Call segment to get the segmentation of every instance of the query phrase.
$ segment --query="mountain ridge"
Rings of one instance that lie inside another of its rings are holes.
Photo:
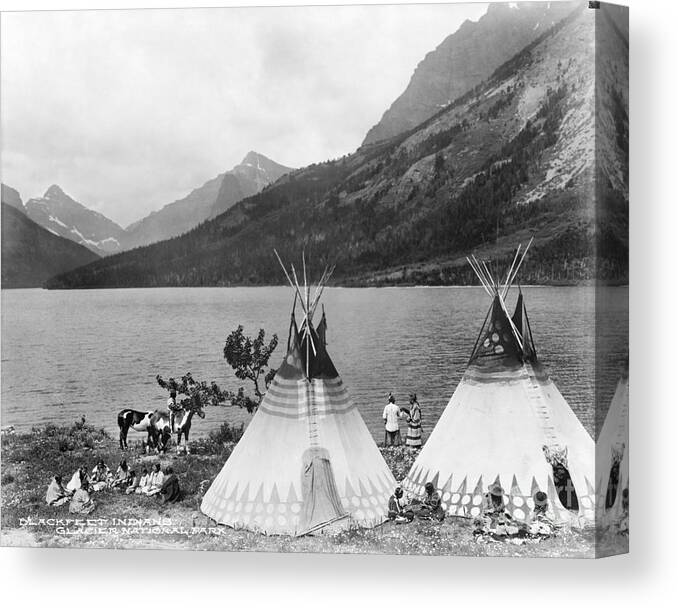
[[[417,66],[405,90],[384,113],[380,121],[369,130],[362,145],[386,140],[416,126],[488,77],[503,61],[505,57],[514,55],[555,23],[563,18],[577,6],[577,1],[569,2],[542,2],[490,3],[487,12],[476,22],[467,20],[432,51],[428,53]],[[488,38],[492,40],[492,44],[487,43]]]
[[[2,289],[41,287],[46,280],[53,276],[99,259],[98,255],[89,249],[66,238],[56,235],[33,221],[19,209],[3,200],[1,204],[2,214]]]
[[[25,205],[25,214],[32,220],[53,233],[83,245],[99,255],[120,251],[120,243],[124,231],[122,227],[99,212],[89,208],[74,199],[63,191],[60,186],[53,184],[45,192],[43,197],[29,199]]]
[[[476,283],[463,258],[473,250],[503,266],[515,243],[536,237],[521,274],[525,283],[602,281],[622,282],[628,279],[628,133],[628,65],[621,50],[629,41],[617,33],[608,18],[581,5],[495,69],[494,73],[421,124],[386,141],[365,145],[345,158],[312,165],[281,177],[273,186],[232,206],[227,212],[180,237],[103,260],[50,281],[50,287],[190,286],[211,285],[280,284],[279,270],[271,252],[275,247],[285,259],[295,259],[303,248],[311,254],[310,267],[316,271],[326,263],[336,263],[335,282],[346,285],[431,284]],[[605,58],[595,56],[596,38],[607,40]],[[598,158],[593,152],[594,141],[608,152]],[[612,94],[595,96],[596,87]]]

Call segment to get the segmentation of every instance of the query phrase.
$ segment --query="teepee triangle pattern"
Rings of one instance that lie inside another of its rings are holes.
[[[301,323],[297,325],[294,309],[291,317],[287,351],[269,388],[246,431],[203,498],[201,505],[202,512],[218,523],[268,534],[295,535],[314,532],[327,525],[372,527],[386,521],[388,501],[396,482],[345,387],[326,349],[326,321],[322,320],[321,336],[313,326],[313,314],[331,272],[328,268],[311,298],[311,288],[298,285],[294,271],[295,309],[298,304],[304,315]]]
[[[553,491],[547,494],[553,510],[563,520],[575,525],[592,525],[594,521],[592,507],[596,499],[591,492],[589,481],[594,479],[595,457],[594,442],[538,360],[523,295],[518,297],[513,313],[509,313],[506,298],[527,250],[521,254],[519,247],[504,284],[493,278],[487,264],[473,257],[468,260],[491,299],[490,307],[463,375],[449,402],[407,476],[411,486],[418,488],[422,481],[421,471],[426,471],[426,478],[463,480],[456,493],[452,493],[447,508],[449,514],[471,517],[482,508],[483,497],[492,483],[502,485],[507,512],[519,520],[529,517],[535,491],[553,486]],[[557,491],[553,476],[567,480],[579,500],[562,504],[561,499],[566,493]]]

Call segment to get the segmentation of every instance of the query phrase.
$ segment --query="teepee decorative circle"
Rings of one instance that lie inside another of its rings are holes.
[[[514,313],[509,314],[505,300],[532,241],[522,251],[519,245],[503,283],[494,278],[487,264],[472,256],[467,259],[492,301],[461,380],[439,420],[403,483],[404,488],[413,495],[422,495],[426,482],[431,482],[441,494],[443,506],[449,515],[473,518],[481,514],[484,495],[492,483],[499,483],[505,490],[504,500],[507,511],[517,520],[527,520],[534,506],[533,496],[538,491],[546,492],[549,502],[549,511],[554,520],[579,525],[593,524],[595,511],[595,449],[593,440],[538,361],[523,295],[520,289]]]
[[[244,528],[267,534],[300,535],[311,533],[329,525],[372,527],[383,523],[387,516],[389,497],[395,486],[395,480],[344,385],[327,351],[326,344],[327,321],[324,308],[320,322],[314,327],[313,318],[322,294],[334,268],[326,268],[312,296],[306,277],[306,265],[303,257],[303,288],[292,265],[291,276],[277,257],[295,294],[286,354],[270,386],[248,428],[203,498],[201,511],[216,522],[236,528]],[[300,327],[296,324],[295,313],[298,302],[304,314]]]

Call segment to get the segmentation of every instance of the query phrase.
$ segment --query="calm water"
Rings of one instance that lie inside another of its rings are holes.
[[[178,376],[190,370],[196,378],[215,381],[233,390],[239,385],[221,355],[226,336],[241,323],[250,335],[262,327],[281,338],[271,363],[278,366],[287,337],[291,300],[290,290],[282,287],[261,288],[195,288],[72,291],[2,290],[2,423],[23,430],[48,421],[70,423],[84,414],[89,422],[104,427],[117,437],[116,412],[125,407],[143,410],[165,407],[166,393],[156,384],[155,375]],[[410,391],[416,391],[422,406],[425,435],[430,432],[457,385],[489,305],[488,296],[479,288],[413,288],[347,289],[326,289],[323,298],[329,321],[328,347],[336,366],[375,438],[382,439],[381,411],[390,390],[404,404]],[[595,337],[592,331],[595,290],[587,287],[524,288],[536,345],[542,362],[587,429],[594,435],[596,415],[593,403]],[[606,339],[600,341],[600,401],[605,409],[614,390],[620,361],[625,357],[628,334],[628,288],[607,288],[605,295],[612,310],[600,320]],[[230,407],[209,409],[204,420],[195,419],[191,436],[202,436],[225,420],[249,421],[249,414]],[[512,307],[516,293],[510,293],[509,302]],[[597,413],[599,424],[605,411]]]

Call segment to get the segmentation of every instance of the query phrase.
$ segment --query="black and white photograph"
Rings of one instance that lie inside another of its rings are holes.
[[[621,5],[578,1],[13,11],[0,13],[0,97],[2,205],[0,547],[495,557],[601,558],[629,552],[629,8]]]

